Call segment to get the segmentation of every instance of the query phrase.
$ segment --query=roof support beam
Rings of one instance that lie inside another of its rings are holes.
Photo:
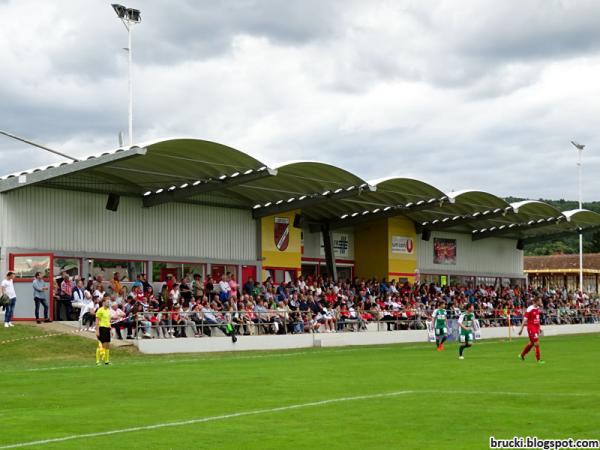
[[[154,193],[150,192],[143,195],[143,207],[151,207],[170,202],[181,201],[198,194],[206,193],[244,184],[264,178],[277,175],[277,170],[264,167],[257,170],[249,170],[241,174],[237,173],[229,176],[225,176],[215,179],[211,179],[187,183],[179,187],[173,186],[170,188],[160,189]]]
[[[580,229],[576,228],[566,231],[555,233],[546,234],[523,239],[524,245],[553,240],[557,240],[562,238],[569,237],[580,234],[580,233],[586,235],[591,233],[600,232],[600,226],[592,226]]]
[[[0,180],[0,193],[9,191],[31,185],[51,180],[57,177],[73,174],[86,169],[101,167],[114,162],[121,161],[134,157],[146,155],[146,148],[135,147],[130,149],[118,151],[113,153],[97,157],[61,165],[56,163],[55,167],[18,175]]]
[[[333,245],[333,238],[331,230],[325,225],[321,227],[321,232],[324,245],[326,264],[328,274],[333,280],[335,283],[337,280],[337,270],[335,258],[335,253]]]
[[[505,216],[509,214],[514,214],[514,210],[510,207],[505,209],[501,208],[479,212],[469,215],[460,215],[439,220],[435,220],[419,224],[416,224],[416,230],[417,234],[421,234],[424,230],[437,231],[462,225],[468,225],[477,222]]]
[[[262,206],[255,207],[252,212],[253,218],[257,219],[292,210],[306,208],[318,205],[335,200],[340,200],[358,196],[366,189],[372,192],[376,190],[375,186],[364,185],[359,186],[351,186],[347,188],[340,188],[334,191],[327,191],[323,193],[317,193],[310,195],[301,195],[298,199],[280,200],[266,206]]]
[[[358,212],[347,214],[340,219],[327,223],[329,230],[333,230],[343,228],[354,226],[380,219],[394,217],[400,215],[418,211],[438,208],[442,207],[445,202],[449,202],[448,198],[444,196],[443,198],[431,199],[427,201],[423,200],[413,203],[402,205],[389,206],[369,211]],[[320,226],[316,224],[310,224],[310,232],[316,232],[320,231]]]
[[[475,241],[491,237],[499,237],[516,232],[523,231],[528,231],[530,230],[559,224],[565,220],[565,216],[559,216],[557,217],[552,217],[526,223],[512,224],[507,226],[495,227],[489,229],[479,230],[474,230],[472,234],[472,240]]]

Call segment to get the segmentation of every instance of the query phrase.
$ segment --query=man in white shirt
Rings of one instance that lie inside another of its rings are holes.
[[[7,295],[9,299],[9,303],[6,305],[5,318],[4,320],[5,322],[4,326],[7,328],[13,326],[12,320],[17,298],[16,297],[16,293],[14,287],[13,281],[16,276],[14,272],[10,271],[6,274],[6,278],[0,283],[0,295]]]

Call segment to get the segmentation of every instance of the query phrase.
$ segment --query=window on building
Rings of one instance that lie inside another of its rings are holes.
[[[54,276],[60,276],[61,272],[66,271],[70,277],[81,275],[80,269],[81,267],[81,259],[77,258],[72,258],[54,257]]]
[[[103,281],[107,281],[113,279],[114,273],[117,272],[122,282],[130,282],[135,281],[136,276],[146,272],[146,263],[142,261],[110,260],[92,260],[92,276],[96,278],[101,277]]]
[[[295,280],[296,276],[296,270],[292,269],[281,269],[265,268],[265,282],[270,276],[274,284],[282,284],[282,283],[286,284]]]
[[[41,272],[43,278],[48,278],[50,269],[50,256],[38,256],[16,255],[12,259],[12,271],[14,271],[18,279],[30,279],[34,278],[36,272]]]
[[[182,278],[187,277],[191,280],[195,274],[200,274],[204,280],[206,273],[206,268],[205,264],[199,263],[195,263],[163,262],[153,262],[152,267],[152,277],[153,281],[165,281],[167,274],[172,274],[177,280],[181,280]]]
[[[238,265],[211,264],[211,275],[214,281],[220,281],[222,276],[228,273],[233,273],[237,280],[238,270]]]
[[[352,278],[352,267],[337,267],[337,272],[338,280],[351,280]]]
[[[494,287],[499,287],[499,281],[500,279],[496,277],[476,277],[476,282],[478,286],[482,285]]]

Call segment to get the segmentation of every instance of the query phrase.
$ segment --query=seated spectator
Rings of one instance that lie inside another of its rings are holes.
[[[113,302],[109,310],[111,326],[114,329],[118,339],[122,341],[121,327],[127,328],[127,335],[129,338],[132,334],[132,325],[126,321],[126,314],[119,306],[116,302]]]
[[[84,291],[84,296],[80,310],[79,323],[80,321],[80,331],[95,331],[95,313],[98,307],[98,297],[93,298],[89,291]]]

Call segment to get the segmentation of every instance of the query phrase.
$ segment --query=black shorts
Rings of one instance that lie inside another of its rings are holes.
[[[98,340],[102,343],[110,343],[111,341],[111,328],[101,327],[99,329],[99,333]]]

